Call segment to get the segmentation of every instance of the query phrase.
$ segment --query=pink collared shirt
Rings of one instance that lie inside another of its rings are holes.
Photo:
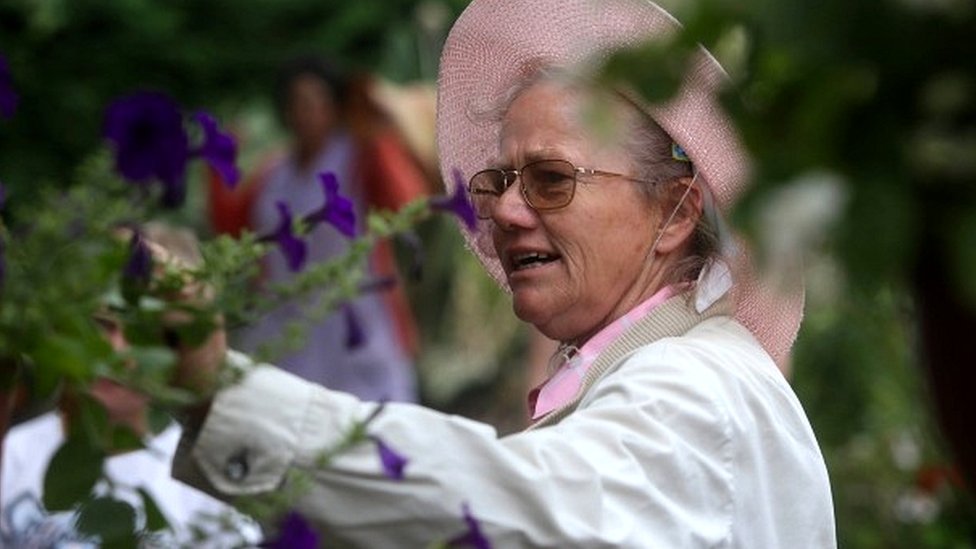
[[[530,392],[528,396],[528,404],[532,420],[537,420],[575,397],[580,388],[584,375],[599,354],[622,333],[637,321],[645,316],[654,308],[677,293],[677,285],[670,285],[662,288],[649,298],[604,328],[591,338],[567,361],[563,363],[551,377]]]

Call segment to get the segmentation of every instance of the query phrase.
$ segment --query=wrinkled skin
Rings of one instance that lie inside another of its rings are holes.
[[[655,207],[636,187],[641,184],[622,177],[580,175],[573,201],[563,209],[536,212],[524,200],[516,183],[502,194],[492,216],[492,239],[511,288],[515,313],[552,339],[580,343],[645,300],[665,284],[668,268],[682,254],[695,222],[682,218],[660,231],[663,207]],[[587,96],[554,82],[540,82],[526,89],[512,102],[503,120],[496,168],[513,169],[537,159],[565,159],[577,166],[633,176],[637,173],[622,143],[628,119],[619,111],[615,134],[607,138],[595,139],[580,117]],[[532,252],[547,254],[555,260],[519,267],[519,257]]]

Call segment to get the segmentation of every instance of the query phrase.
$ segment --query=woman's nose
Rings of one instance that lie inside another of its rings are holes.
[[[507,187],[498,198],[490,216],[497,225],[505,229],[516,226],[530,226],[534,221],[536,213],[525,200],[522,192],[520,179]]]

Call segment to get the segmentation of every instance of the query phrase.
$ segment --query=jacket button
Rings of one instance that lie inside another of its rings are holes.
[[[249,467],[246,450],[241,450],[228,458],[224,468],[224,474],[229,480],[237,482],[242,481],[247,475],[249,471]]]

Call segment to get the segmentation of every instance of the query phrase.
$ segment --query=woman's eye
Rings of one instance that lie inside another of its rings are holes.
[[[536,170],[534,174],[534,179],[539,183],[545,185],[553,185],[565,183],[572,179],[572,175],[565,173],[567,172],[555,170],[544,169],[542,170]]]

